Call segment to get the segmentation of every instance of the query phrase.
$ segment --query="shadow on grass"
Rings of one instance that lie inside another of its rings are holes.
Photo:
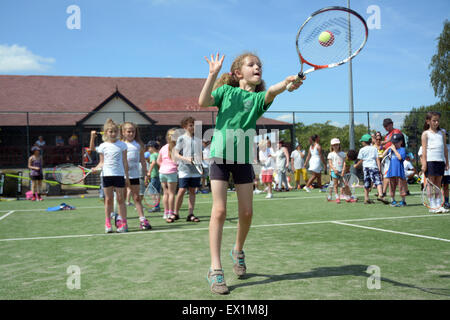
[[[246,280],[258,277],[265,277],[266,279],[251,282],[247,282],[229,286],[229,290],[232,291],[238,288],[257,285],[268,284],[274,282],[317,278],[343,276],[355,276],[367,278],[371,275],[366,272],[369,266],[363,265],[344,265],[346,266],[330,267],[321,267],[315,268],[308,272],[292,273],[278,275],[274,275],[250,273],[239,279]],[[414,289],[435,295],[450,296],[450,288],[424,288],[411,284],[403,283],[383,277],[379,279],[383,282],[389,283],[396,286]],[[449,275],[439,276],[446,279]]]

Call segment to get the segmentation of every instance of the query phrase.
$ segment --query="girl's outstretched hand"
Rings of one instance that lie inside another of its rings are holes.
[[[217,74],[220,72],[225,56],[224,54],[220,59],[219,53],[217,53],[215,57],[212,54],[211,56],[211,60],[209,60],[206,56],[205,59],[209,65],[209,73],[212,74]]]
[[[286,79],[286,83],[288,84],[292,83],[290,90],[291,91],[296,90],[303,84],[303,80],[307,79],[306,78],[305,75],[303,78],[296,81],[297,77],[298,76],[288,76]]]

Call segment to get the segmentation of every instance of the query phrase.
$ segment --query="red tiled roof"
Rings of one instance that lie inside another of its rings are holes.
[[[27,125],[26,115],[8,112],[56,112],[52,114],[30,114],[29,119],[30,125],[72,126],[82,119],[118,90],[125,97],[141,110],[146,112],[149,117],[157,121],[157,125],[171,125],[178,124],[181,118],[192,112],[200,110],[197,100],[205,79],[191,78],[142,78],[120,77],[89,77],[67,76],[28,76],[0,75],[0,125],[17,126]],[[196,113],[194,117],[209,124],[212,122],[211,113]],[[258,123],[266,122],[273,125],[286,125],[286,122],[263,118]],[[151,113],[151,111],[177,111],[181,113]],[[204,111],[216,111],[214,107],[200,109]],[[63,112],[80,112],[80,114],[60,114]]]

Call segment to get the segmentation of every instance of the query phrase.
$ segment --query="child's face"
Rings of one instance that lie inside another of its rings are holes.
[[[258,57],[252,56],[247,56],[244,61],[244,63],[240,70],[237,74],[239,78],[243,79],[248,83],[254,85],[259,85],[262,81],[262,65]]]
[[[133,141],[135,137],[135,128],[132,126],[127,126],[123,128],[123,132],[122,133],[126,141]]]
[[[440,121],[440,117],[438,116],[431,116],[433,117],[429,120],[428,121],[429,124],[431,129],[435,130],[439,127]]]
[[[184,129],[192,136],[194,133],[194,123],[189,123],[182,129]]]
[[[149,147],[148,150],[150,153],[155,153],[156,151],[157,150],[153,147]]]
[[[114,128],[108,128],[104,133],[107,139],[113,141],[117,140],[118,134],[118,130]]]
[[[332,149],[332,150],[336,151],[340,149],[340,144],[333,144],[335,145],[331,145]]]

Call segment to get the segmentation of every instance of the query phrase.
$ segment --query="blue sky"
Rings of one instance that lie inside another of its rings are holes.
[[[126,1],[86,0],[42,0],[38,1],[2,0],[0,4],[0,74],[155,77],[174,77],[193,78],[206,77],[208,69],[203,57],[217,51],[226,54],[224,70],[228,70],[233,58],[243,51],[255,51],[264,63],[263,77],[269,86],[298,71],[299,65],[295,49],[295,38],[298,27],[311,13],[320,8],[333,5],[347,6],[347,0],[245,0],[130,0]],[[380,29],[370,29],[367,46],[353,61],[354,111],[408,111],[412,108],[437,102],[430,84],[428,64],[437,47],[436,39],[442,31],[444,19],[450,19],[450,0],[419,1],[415,0],[352,0],[350,6],[368,20],[372,13],[367,9],[375,4],[380,10]],[[312,73],[299,91],[280,95],[272,106],[271,111],[348,111],[348,67],[345,65],[337,68]],[[80,7],[81,29],[67,29],[66,20],[71,16],[66,11],[71,4]],[[299,115],[306,122],[327,120],[325,116]],[[347,123],[348,115],[336,115],[331,119],[340,125]],[[356,122],[364,122],[366,115],[358,115]],[[384,115],[373,116],[374,126]],[[283,115],[273,115],[281,119]]]

